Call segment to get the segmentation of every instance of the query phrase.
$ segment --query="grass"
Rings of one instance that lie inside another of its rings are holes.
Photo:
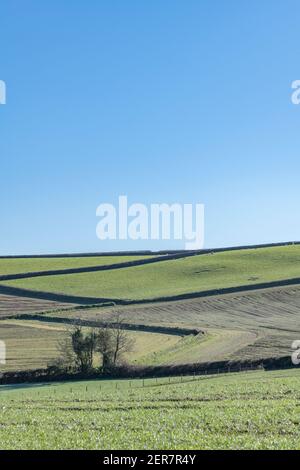
[[[102,298],[121,299],[148,299],[236,286],[253,284],[285,279],[300,277],[300,246],[277,247],[227,252],[197,256],[149,265],[133,267],[114,271],[78,274],[62,275],[3,282],[4,285],[41,291]]]
[[[254,372],[193,378],[172,378],[170,385],[168,379],[151,380],[140,381],[100,381],[31,386],[1,387],[0,444],[1,449],[170,449],[300,449],[300,409],[297,405],[300,398],[300,370],[291,370],[282,372]]]
[[[151,255],[141,256],[138,255],[134,256],[106,256],[84,257],[68,257],[46,258],[18,258],[0,259],[0,275],[18,274],[32,272],[76,268],[109,265],[144,259],[153,257]]]

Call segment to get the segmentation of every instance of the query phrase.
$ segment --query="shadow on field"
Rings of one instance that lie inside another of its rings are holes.
[[[57,384],[39,383],[18,383],[20,384],[15,384],[1,385],[0,388],[0,395],[2,391],[3,392],[14,390],[26,389],[37,388],[42,388],[46,386],[48,387],[50,386],[52,387],[56,385]]]

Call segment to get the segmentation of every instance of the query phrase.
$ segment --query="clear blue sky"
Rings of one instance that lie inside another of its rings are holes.
[[[300,239],[299,196],[300,157],[299,153],[300,107],[291,103],[291,82],[300,78],[299,46],[300,42],[300,0],[227,0],[148,0],[50,0],[3,0],[1,4],[0,53],[0,79],[7,81],[7,106],[0,106],[1,206],[0,254],[113,250],[117,249],[166,248],[166,243],[100,242],[96,237],[96,207],[102,202],[116,202],[118,194],[127,194],[130,202],[203,202],[206,206],[206,247]]]

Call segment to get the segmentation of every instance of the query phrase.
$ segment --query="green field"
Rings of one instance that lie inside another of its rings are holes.
[[[151,255],[147,256],[124,256],[98,256],[76,257],[66,257],[44,258],[4,258],[0,259],[0,275],[18,274],[41,271],[68,269],[109,265],[151,258]]]
[[[231,251],[197,256],[111,271],[53,276],[3,282],[3,285],[40,291],[99,298],[120,299],[148,299],[236,286],[253,284],[300,277],[300,245],[280,247],[264,248],[253,250]]]
[[[191,378],[179,378],[152,380],[140,381],[98,381],[32,386],[1,387],[0,391],[2,412],[0,416],[0,435],[1,449],[211,449],[300,449],[300,410],[298,404],[300,397],[300,370],[282,372],[254,372]]]

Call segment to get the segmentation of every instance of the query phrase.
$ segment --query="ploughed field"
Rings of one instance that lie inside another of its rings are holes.
[[[70,307],[70,304],[65,304],[62,302],[58,302],[40,299],[32,299],[28,297],[15,296],[9,295],[0,295],[0,321],[1,317],[14,316],[18,314],[34,312],[43,312],[52,310],[62,308]]]
[[[297,405],[300,398],[300,370],[269,372],[252,372],[200,377],[177,377],[152,380],[71,382],[62,384],[42,384],[38,386],[0,386],[0,392],[2,411],[0,417],[0,435],[1,449],[182,449],[300,449],[300,409]]]

